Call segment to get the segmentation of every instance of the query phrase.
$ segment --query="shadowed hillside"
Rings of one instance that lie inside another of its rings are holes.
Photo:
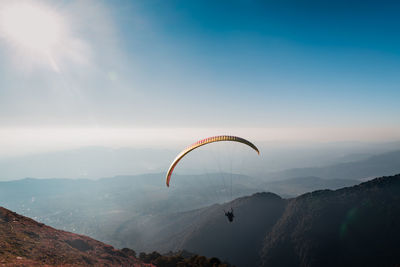
[[[266,236],[262,252],[263,266],[396,266],[400,265],[400,249],[398,245],[400,238],[400,175],[378,178],[360,185],[334,191],[324,190],[306,194],[292,200],[288,204],[282,216],[272,229]]]

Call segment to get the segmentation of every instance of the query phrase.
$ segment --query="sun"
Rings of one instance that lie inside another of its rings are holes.
[[[62,42],[65,32],[62,18],[58,13],[47,7],[36,3],[24,2],[15,2],[3,7],[0,11],[0,31],[1,37],[10,43],[12,46],[37,57],[51,57],[51,56]]]

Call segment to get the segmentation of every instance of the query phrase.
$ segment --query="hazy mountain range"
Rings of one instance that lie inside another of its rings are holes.
[[[400,151],[387,152],[387,153],[370,156],[361,160],[336,164],[321,167],[299,168],[290,169],[274,173],[268,175],[270,179],[284,179],[296,177],[315,176],[326,179],[342,179],[367,180],[378,176],[389,175],[393,175],[400,172]]]
[[[197,151],[180,166],[176,173],[200,174],[206,171],[213,172],[232,172],[269,179],[269,173],[285,170],[293,167],[300,168],[331,165],[364,160],[374,155],[383,154],[400,148],[400,143],[356,143],[310,144],[286,144],[264,143],[258,144],[261,152],[261,156],[257,156],[250,152],[247,147],[221,147],[217,145]],[[179,147],[174,149],[152,148],[117,148],[95,147],[85,147],[71,150],[47,152],[9,157],[4,156],[0,157],[0,180],[14,180],[28,177],[47,178],[82,178],[97,179],[101,177],[110,177],[122,175],[135,175],[145,173],[165,172],[171,162],[179,152]],[[277,173],[282,176],[271,175],[271,179],[280,178],[290,178],[302,176],[314,176],[326,178],[317,174],[303,173],[297,173],[295,176]],[[239,165],[236,171],[231,169],[231,165]],[[214,163],[218,158],[223,159],[220,163]],[[227,164],[222,164],[226,158]],[[345,177],[334,177],[340,179]]]

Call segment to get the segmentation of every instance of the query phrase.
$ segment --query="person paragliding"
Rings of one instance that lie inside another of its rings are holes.
[[[233,222],[234,215],[233,212],[233,208],[231,208],[230,211],[226,212],[224,209],[225,216],[227,216],[227,217],[229,221],[229,222]]]
[[[250,147],[254,150],[259,154],[260,154],[259,150],[258,149],[254,144],[247,140],[243,138],[235,136],[226,135],[222,135],[220,136],[215,136],[200,140],[183,150],[174,160],[170,166],[167,172],[166,177],[166,183],[167,187],[169,187],[172,174],[179,161],[186,155],[193,150],[194,150],[204,145],[205,145],[216,142],[225,141],[238,142],[246,145]],[[232,222],[234,217],[233,211],[232,207],[229,212],[224,212],[230,222]],[[232,194],[232,187],[231,189],[231,196]]]

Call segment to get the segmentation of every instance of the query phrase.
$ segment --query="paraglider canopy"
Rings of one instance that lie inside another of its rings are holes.
[[[216,136],[207,138],[200,140],[183,150],[174,160],[170,166],[167,172],[166,179],[166,184],[168,188],[169,186],[170,180],[174,169],[180,160],[187,154],[193,150],[201,146],[215,142],[226,141],[237,142],[242,143],[250,147],[255,150],[259,155],[260,153],[257,147],[249,141],[243,138],[235,136],[226,135],[222,135],[220,136]]]

